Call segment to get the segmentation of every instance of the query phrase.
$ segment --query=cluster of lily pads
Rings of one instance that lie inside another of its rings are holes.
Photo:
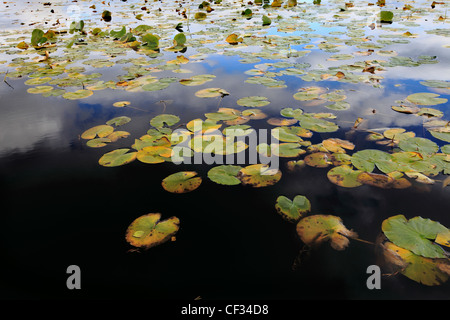
[[[384,267],[392,271],[389,275],[401,273],[410,279],[422,284],[429,286],[441,285],[447,281],[450,275],[450,253],[443,248],[450,247],[450,230],[438,222],[418,216],[408,220],[402,215],[396,215],[384,220],[381,227],[381,232],[375,244],[379,249]],[[302,195],[297,195],[292,200],[284,196],[278,196],[275,207],[278,213],[286,220],[296,224],[296,230],[302,242],[309,248],[313,248],[327,242],[336,250],[344,250],[349,244],[351,239],[367,242],[358,238],[358,234],[352,230],[347,229],[340,217],[320,214],[308,215],[311,210],[311,205],[308,199]]]

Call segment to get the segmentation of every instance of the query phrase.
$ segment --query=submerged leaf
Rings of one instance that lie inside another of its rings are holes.
[[[329,215],[313,215],[301,219],[297,225],[297,232],[303,242],[309,246],[317,246],[324,242],[330,241],[332,248],[339,250],[343,250],[349,245],[349,238],[357,238],[357,233],[347,229],[343,224],[340,217]]]

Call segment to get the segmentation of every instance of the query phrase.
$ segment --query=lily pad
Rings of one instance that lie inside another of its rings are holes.
[[[244,185],[249,185],[253,187],[263,187],[272,185],[278,182],[281,178],[282,174],[280,170],[276,169],[271,169],[268,165],[262,164],[253,164],[255,165],[250,165],[241,169],[238,175],[238,177]]]
[[[131,118],[130,118],[126,116],[119,116],[121,117],[116,117],[106,122],[107,125],[110,125],[121,126],[131,121]]]
[[[127,153],[131,149],[125,148],[121,148],[123,149],[117,149],[107,153],[102,156],[99,160],[99,164],[106,167],[114,167],[124,165],[129,163],[135,160],[137,152],[133,152]]]
[[[174,193],[185,193],[190,192],[198,188],[202,181],[202,177],[196,177],[197,172],[191,171],[183,171],[173,174],[172,174],[167,177],[162,181],[162,185],[165,190]]]
[[[438,145],[432,141],[428,139],[419,137],[414,137],[412,138],[404,139],[399,142],[399,147],[403,150],[409,152],[418,152],[422,154],[432,154],[436,153],[439,149]]]
[[[165,126],[171,126],[179,122],[181,120],[178,116],[170,114],[161,114],[157,116],[156,116],[150,120],[150,123],[153,127],[158,128],[162,128]]]
[[[358,181],[358,176],[364,171],[358,170],[354,170],[348,165],[341,165],[331,169],[327,174],[328,179],[333,183],[339,186],[347,188],[351,188],[358,187],[362,185],[362,183]]]
[[[241,106],[250,107],[262,107],[267,105],[270,104],[270,100],[269,102],[266,97],[258,96],[251,96],[243,98],[237,100],[237,104]]]
[[[440,94],[430,93],[416,93],[411,95],[410,95],[406,98],[408,101],[413,103],[417,105],[436,105],[446,103],[448,100],[444,98],[438,98]]]
[[[208,171],[208,178],[214,182],[223,185],[237,185],[241,183],[237,176],[242,167],[238,166],[230,165],[223,165],[215,167],[214,167]]]
[[[448,232],[447,228],[438,222],[420,217],[415,217],[411,219],[407,220],[404,215],[396,215],[383,221],[382,226],[382,231],[389,240],[399,247],[409,250],[417,255],[429,258],[445,258],[446,256],[442,248],[432,242],[436,238],[439,233]]]
[[[136,219],[131,223],[126,232],[126,241],[135,247],[146,249],[162,244],[172,238],[178,231],[180,222],[177,217],[172,217],[166,220],[160,221],[161,217],[161,213],[150,213]]]
[[[98,125],[87,130],[82,133],[81,136],[82,139],[89,139],[87,140],[93,139],[98,136],[99,138],[103,138],[106,137],[114,131],[113,127],[109,125]]]
[[[349,245],[349,238],[357,238],[357,233],[347,229],[343,224],[341,218],[331,215],[313,215],[304,218],[299,221],[297,225],[297,232],[303,242],[309,246],[317,246],[325,242],[329,241],[332,247],[337,250],[343,250]]]
[[[198,91],[194,94],[198,97],[203,98],[222,97],[230,94],[225,90],[220,88],[207,88]]]
[[[67,92],[62,95],[63,97],[64,98],[70,100],[75,100],[87,98],[93,94],[93,91],[84,89],[82,89],[72,92]]]
[[[432,259],[423,257],[415,254],[409,250],[400,247],[390,242],[386,242],[383,246],[383,254],[385,258],[385,261],[396,269],[402,274],[412,280],[425,285],[432,286],[440,285],[448,280],[449,274],[443,270],[448,269],[448,259]]]
[[[311,211],[311,205],[309,200],[305,196],[301,195],[298,195],[292,200],[284,196],[280,196],[277,198],[275,207],[278,213],[284,218],[289,221],[293,222],[297,222],[301,218],[307,213]]]

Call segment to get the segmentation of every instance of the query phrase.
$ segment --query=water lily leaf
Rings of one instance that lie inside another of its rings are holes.
[[[133,152],[127,153],[131,149],[125,148],[121,148],[123,149],[117,149],[107,153],[102,156],[99,160],[99,164],[106,167],[114,167],[124,165],[129,163],[135,160],[137,152]]]
[[[352,156],[352,164],[358,169],[368,172],[372,172],[376,165],[378,169],[384,173],[389,173],[398,170],[398,164],[394,162],[391,154],[384,152],[380,150],[372,149],[367,149],[356,152]]]
[[[248,107],[262,107],[267,105],[270,104],[270,100],[269,102],[266,97],[258,96],[248,96],[250,97],[241,98],[236,102],[238,105]]]
[[[151,125],[156,128],[162,128],[165,126],[172,126],[180,121],[180,119],[178,116],[170,114],[161,114],[156,116],[150,120],[150,125]]]
[[[145,42],[145,46],[152,50],[157,50],[159,47],[159,43],[160,37],[156,35],[150,33],[148,34],[144,34],[146,35],[142,36],[142,41]]]
[[[185,193],[190,192],[198,188],[202,181],[202,177],[196,177],[197,172],[191,171],[183,171],[173,174],[172,174],[167,177],[162,181],[162,185],[165,190],[174,193]]]
[[[280,170],[276,169],[271,169],[268,165],[260,164],[255,164],[242,168],[239,172],[238,177],[244,185],[249,185],[253,187],[263,187],[272,185],[278,182],[281,178],[282,174]]]
[[[380,11],[380,22],[392,22],[392,20],[394,16],[393,12],[389,11]]]
[[[88,147],[97,148],[102,147],[108,145],[106,144],[111,142],[112,141],[108,138],[93,138],[95,139],[88,140],[86,144]]]
[[[351,230],[348,230],[343,224],[340,217],[329,215],[313,215],[304,218],[299,221],[297,225],[297,232],[303,242],[309,246],[317,246],[325,242],[329,241],[332,247],[336,250],[343,250],[349,245],[349,238],[357,238],[357,234]]]
[[[197,20],[202,21],[206,19],[207,18],[207,14],[203,12],[196,12],[194,18]]]
[[[338,130],[339,126],[332,122],[322,119],[316,118],[312,116],[301,116],[297,118],[300,122],[300,126],[306,129],[316,132],[334,132]]]
[[[409,250],[400,247],[390,242],[386,242],[383,246],[383,253],[387,262],[395,266],[399,269],[400,273],[412,280],[425,285],[430,286],[440,285],[448,280],[448,272],[444,272],[446,265],[448,269],[448,263],[447,259],[432,259],[420,256],[415,254]]]
[[[353,150],[355,147],[355,145],[349,141],[336,138],[328,138],[330,139],[323,140],[322,143],[323,147],[329,151],[329,152],[336,153],[345,153],[345,149],[349,150]]]
[[[125,131],[115,131],[106,137],[112,142],[114,142],[122,138],[125,138],[129,136],[130,134],[129,132]]]
[[[35,86],[37,87],[29,88],[27,90],[28,93],[37,94],[46,93],[52,91],[54,88],[51,86]]]
[[[62,95],[64,99],[72,100],[83,99],[93,95],[93,91],[84,89],[81,89],[74,92],[67,92]]]
[[[118,116],[120,117],[116,117],[106,122],[106,124],[112,126],[110,125],[121,126],[131,121],[131,118],[130,118],[126,116]]]
[[[336,101],[336,102],[330,105],[329,105],[324,106],[329,109],[339,111],[343,110],[347,110],[350,109],[350,104],[348,102],[342,101]]]
[[[450,247],[450,231],[448,228],[447,231],[439,232],[436,237],[435,242],[441,245],[443,245],[449,247]]]
[[[271,23],[271,19],[265,15],[263,15],[262,18],[262,22],[263,26],[270,25]]]
[[[292,200],[284,196],[279,196],[276,201],[275,207],[278,213],[284,218],[289,221],[293,222],[297,222],[301,218],[307,213],[311,211],[311,205],[309,200],[304,196],[302,195],[298,195]]]
[[[432,130],[429,130],[430,134],[434,137],[438,139],[446,142],[450,142],[450,132],[440,132]]]
[[[364,171],[358,170],[354,170],[348,165],[344,164],[331,169],[327,174],[328,179],[333,183],[339,186],[347,188],[351,188],[358,187],[362,185],[362,183],[358,181],[358,176]]]
[[[166,220],[160,221],[161,217],[161,213],[149,213],[151,214],[144,215],[136,219],[131,223],[126,232],[126,241],[130,244],[135,247],[146,249],[162,244],[172,238],[178,231],[180,222],[177,217],[172,217]]]
[[[131,104],[131,102],[127,101],[119,101],[117,102],[116,102],[112,105],[115,107],[123,107],[127,106]]]
[[[171,157],[172,153],[172,149],[165,146],[146,146],[139,150],[138,151],[136,157],[138,160],[144,163],[151,164],[155,164],[164,162],[169,158]]]
[[[224,40],[230,44],[235,45],[241,42],[243,42],[243,38],[238,36],[238,35],[233,33],[233,34],[228,35],[226,39]]]
[[[109,125],[98,125],[87,130],[82,133],[81,136],[82,139],[89,139],[87,140],[93,139],[98,136],[99,138],[103,138],[106,137],[114,131],[113,127]]]
[[[438,222],[420,217],[415,217],[411,219],[407,220],[404,215],[396,215],[383,221],[382,226],[382,231],[389,240],[399,247],[409,250],[417,255],[429,258],[445,258],[446,256],[442,248],[432,242],[436,238],[439,233],[448,232],[447,228]]]
[[[430,118],[434,117],[439,118],[443,117],[444,113],[442,111],[432,108],[420,108],[416,114],[420,116],[425,116],[429,118]]]
[[[207,88],[198,91],[194,94],[198,97],[203,98],[222,97],[230,94],[225,90],[220,88]]]
[[[171,83],[170,81],[159,81],[157,82],[149,83],[142,86],[142,90],[149,91],[157,91],[165,89],[169,87]]]
[[[208,171],[208,178],[214,182],[223,185],[237,185],[241,183],[237,176],[242,167],[238,166],[230,165],[223,165],[215,167],[214,167]]]
[[[251,119],[263,119],[267,117],[267,115],[259,109],[248,109],[242,111],[242,116]]]
[[[186,124],[186,127],[189,131],[194,132],[200,132],[204,133],[208,131],[213,131],[218,129],[223,125],[221,124],[217,124],[217,122],[216,121],[211,119],[207,119],[203,121],[202,119],[194,119],[192,120]]]
[[[196,86],[201,85],[207,82],[211,81],[217,76],[209,74],[208,74],[205,74],[201,75],[196,75],[188,79],[183,79],[179,80],[179,83],[186,86]]]
[[[304,160],[306,164],[312,167],[320,168],[324,168],[330,166],[328,165],[332,164],[331,159],[331,154],[323,152],[316,152],[306,156]]]
[[[413,103],[417,105],[436,105],[446,103],[448,100],[444,98],[438,98],[440,94],[430,93],[416,93],[411,95],[410,95],[406,98],[408,101]]]
[[[439,150],[439,146],[437,144],[430,140],[425,138],[418,137],[414,137],[412,138],[404,139],[399,142],[399,147],[403,150],[409,152],[418,152],[422,154],[431,154],[435,153]]]

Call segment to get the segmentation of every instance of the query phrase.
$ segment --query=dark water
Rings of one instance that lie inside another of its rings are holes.
[[[315,251],[296,269],[291,268],[301,247],[294,225],[285,221],[275,212],[274,205],[279,194],[289,197],[302,194],[310,199],[314,213],[339,215],[347,227],[356,230],[362,239],[374,241],[385,218],[402,213],[408,218],[420,215],[449,225],[448,210],[450,203],[449,192],[438,185],[428,188],[419,186],[403,190],[386,190],[365,186],[354,189],[344,189],[330,183],[325,176],[328,169],[305,168],[297,173],[284,172],[283,178],[276,185],[260,189],[241,186],[230,187],[217,185],[205,177],[209,166],[164,164],[148,165],[136,161],[123,167],[107,168],[98,165],[97,160],[107,150],[87,148],[77,137],[84,129],[125,111],[80,103],[71,103],[59,98],[45,98],[27,95],[19,84],[13,82],[14,91],[8,91],[8,100],[2,102],[3,108],[10,108],[10,120],[14,117],[25,120],[11,129],[31,141],[22,149],[13,149],[3,154],[0,161],[2,198],[1,231],[1,250],[4,256],[1,275],[1,297],[6,298],[126,298],[133,296],[141,298],[179,298],[192,299],[198,296],[207,299],[438,299],[448,299],[449,283],[436,287],[426,287],[401,276],[382,278],[382,290],[370,290],[366,288],[367,266],[378,263],[372,245],[353,241],[345,251],[337,252],[325,245]],[[136,217],[151,212],[161,212],[164,217],[177,216],[181,221],[181,228],[177,235],[177,240],[141,253],[127,252],[130,248],[124,238],[126,228]],[[186,194],[171,194],[162,189],[160,181],[170,174],[183,170],[195,170],[204,178],[199,190]],[[55,116],[60,121],[58,134],[39,134],[36,128],[27,131],[27,123],[32,127],[38,115],[47,115],[50,123]],[[73,264],[80,266],[82,273],[82,290],[74,292],[66,289],[66,267]],[[125,112],[137,114],[125,129],[136,132],[146,130],[151,114],[135,110]],[[184,108],[175,101],[167,112]],[[360,146],[368,144],[356,136],[355,143]],[[149,104],[138,104],[139,109]],[[120,141],[125,146],[131,143]]]
[[[321,107],[306,107],[291,98],[298,88],[313,85],[294,77],[279,77],[287,82],[288,89],[270,89],[243,82],[249,77],[242,72],[252,68],[252,64],[240,64],[237,57],[213,55],[210,60],[192,67],[196,74],[211,73],[218,75],[212,84],[193,88],[219,87],[233,93],[222,100],[196,98],[192,88],[173,83],[168,89],[138,94],[121,91],[103,90],[84,100],[70,101],[59,97],[47,98],[27,93],[22,78],[0,84],[0,185],[2,209],[0,215],[0,249],[2,256],[0,267],[0,298],[106,298],[193,299],[199,296],[205,299],[449,299],[450,283],[432,287],[421,285],[401,275],[382,278],[381,290],[369,290],[366,285],[368,266],[379,263],[373,245],[355,241],[344,251],[335,251],[327,245],[321,246],[295,267],[295,262],[302,246],[294,225],[283,220],[276,212],[274,206],[278,196],[304,195],[311,201],[312,213],[339,215],[347,227],[356,231],[361,239],[374,242],[380,232],[383,219],[402,213],[408,218],[423,216],[450,227],[450,205],[449,188],[443,189],[440,183],[430,186],[416,184],[405,190],[387,190],[366,186],[350,189],[341,188],[329,182],[326,176],[328,169],[306,168],[292,174],[285,170],[286,160],[281,160],[282,178],[276,185],[263,188],[253,188],[240,185],[231,187],[215,184],[206,177],[210,166],[204,165],[145,164],[138,161],[116,168],[101,167],[97,162],[103,154],[117,148],[128,147],[149,129],[149,120],[162,112],[162,105],[155,102],[163,99],[172,100],[164,112],[179,115],[182,124],[216,110],[218,106],[235,108],[237,98],[264,94],[272,103],[262,110],[270,116],[278,116],[281,109],[287,107],[301,107],[308,112],[331,111]],[[338,132],[330,134],[315,133],[311,141],[317,143],[328,137],[343,138],[357,117],[363,115],[369,120],[368,128],[404,127],[430,139],[416,118],[396,113],[389,109],[395,100],[425,89],[418,84],[422,77],[386,78],[382,92],[368,85],[325,83],[331,89],[356,90],[348,99],[353,108],[340,112],[336,122],[343,128]],[[152,212],[161,212],[164,219],[176,215],[182,223],[175,240],[142,253],[130,252],[125,237],[126,228],[137,217]],[[133,121],[119,128],[131,132],[131,136],[99,149],[88,148],[78,136],[85,130],[120,115],[130,116]],[[181,170],[196,170],[203,179],[200,188],[188,194],[170,194],[161,187],[161,179]],[[78,265],[82,272],[82,290],[68,290],[66,286],[68,265]],[[366,141],[364,133],[356,133],[352,138],[357,150],[379,147]],[[128,99],[137,109],[112,107],[112,103]],[[249,123],[256,128],[270,127],[263,120],[254,120]],[[100,70],[104,74],[127,73],[119,68]],[[449,103],[436,107],[448,115]],[[157,77],[174,75],[168,71]]]

